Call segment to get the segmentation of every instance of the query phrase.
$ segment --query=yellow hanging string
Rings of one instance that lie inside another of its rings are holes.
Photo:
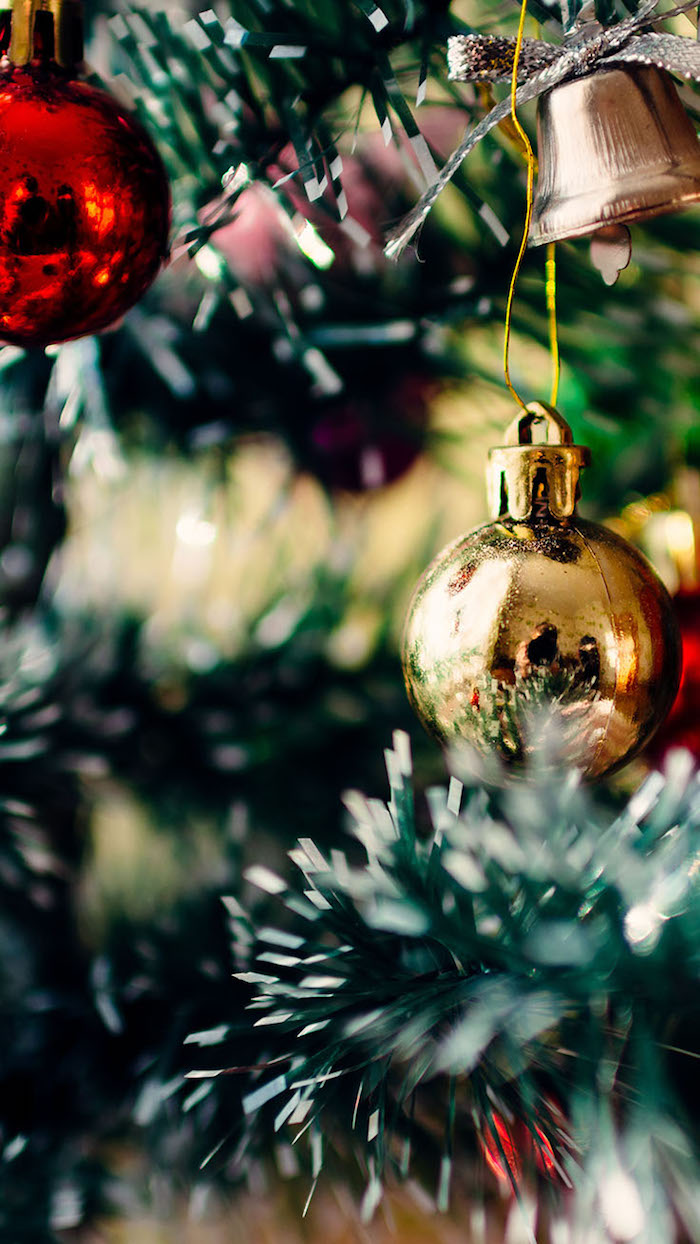
[[[503,367],[506,386],[520,408],[524,407],[524,403],[511,382],[509,367],[509,352],[511,332],[512,309],[517,281],[527,243],[532,215],[534,175],[536,160],[528,137],[517,117],[516,106],[517,75],[522,43],[527,6],[527,0],[522,0],[512,71],[510,99],[512,124],[519,138],[527,164],[526,210],[523,234],[510,285],[506,307],[503,356]],[[555,407],[558,395],[560,376],[560,357],[558,343],[556,308],[556,274],[555,243],[546,245],[545,284],[549,332],[549,339],[553,371],[550,404]]]
[[[511,382],[509,366],[509,351],[511,331],[512,308],[516,285],[529,234],[532,213],[535,158],[529,139],[517,117],[516,108],[517,75],[523,37],[527,6],[527,0],[522,0],[513,64],[510,98],[512,122],[521,142],[527,166],[526,212],[522,238],[511,281],[506,306],[503,357],[503,367],[506,386],[519,407],[523,408],[525,404]]]
[[[552,358],[552,383],[550,399],[550,406],[556,406],[558,394],[560,377],[560,356],[558,342],[556,303],[556,271],[555,242],[547,243],[546,254],[545,275],[546,301],[548,317],[550,350]]]

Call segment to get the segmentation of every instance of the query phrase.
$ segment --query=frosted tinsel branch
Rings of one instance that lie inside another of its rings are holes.
[[[251,869],[247,878],[281,905],[279,927],[253,927],[236,902],[230,905],[240,953],[248,963],[239,976],[257,991],[249,1007],[267,1048],[243,1105],[249,1122],[262,1115],[276,1133],[291,1127],[310,1136],[314,1182],[322,1169],[324,1143],[343,1120],[357,1135],[369,1175],[364,1210],[370,1215],[381,1198],[383,1174],[390,1164],[408,1172],[414,1137],[441,1137],[437,1204],[447,1205],[450,1178],[470,1166],[455,1161],[460,1148],[477,1146],[523,1198],[537,1167],[551,1207],[560,1240],[596,1239],[671,1242],[684,1227],[693,1239],[699,1237],[697,1133],[688,1102],[697,1044],[697,992],[700,952],[698,841],[700,781],[686,753],[673,754],[666,776],[653,772],[622,810],[601,802],[571,773],[533,772],[527,782],[453,777],[448,788],[427,791],[431,831],[416,831],[408,739],[399,733],[386,757],[392,798],[387,804],[354,793],[346,797],[353,835],[367,856],[359,866],[337,849],[327,858],[307,839],[290,853],[302,879],[294,888],[261,865]],[[441,1117],[427,1118],[420,1088],[431,1080],[430,1104]]]

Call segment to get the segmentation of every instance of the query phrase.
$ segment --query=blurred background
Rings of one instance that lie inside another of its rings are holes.
[[[98,0],[86,12],[88,73],[137,109],[165,159],[173,191],[173,259],[144,298],[113,330],[43,351],[0,348],[0,605],[2,612],[0,736],[0,1221],[7,1241],[207,1242],[225,1239],[362,1241],[407,1240],[481,1238],[466,1202],[438,1223],[418,1188],[391,1195],[372,1227],[361,1225],[347,1178],[331,1179],[302,1222],[307,1186],[290,1148],[242,1158],[236,1152],[241,1090],[235,1078],[214,1103],[182,1088],[192,1057],[185,1036],[240,1017],[249,992],[233,978],[224,895],[250,898],[241,873],[252,861],[287,870],[287,853],[300,835],[332,847],[344,838],[343,791],[385,796],[383,753],[397,727],[410,733],[419,788],[444,779],[442,752],[412,717],[404,692],[398,651],[405,608],[417,575],[445,542],[485,519],[485,456],[516,412],[501,377],[504,305],[524,218],[525,166],[509,125],[500,126],[474,151],[436,205],[416,244],[396,263],[383,257],[383,239],[488,103],[481,89],[446,82],[446,37],[468,30],[514,34],[518,7],[484,0],[389,0],[380,11],[364,0],[225,0],[200,16],[195,5],[118,6]],[[700,208],[633,228],[633,260],[614,287],[604,285],[583,240],[558,246],[558,313],[563,372],[558,406],[595,459],[584,483],[583,514],[608,521],[651,554],[676,599],[689,653],[700,640],[695,535],[700,514],[697,352],[700,339]],[[542,250],[527,252],[514,307],[513,380],[528,399],[547,398],[550,375]],[[616,778],[613,790],[629,790],[673,740],[700,749],[692,661],[675,717],[647,756]],[[558,8],[532,3],[529,34],[560,35]],[[518,1239],[504,1199],[492,1238]],[[669,28],[694,37],[692,14]],[[687,83],[680,93],[693,116],[697,100]],[[223,1157],[201,1170],[203,1158],[224,1143]],[[534,135],[534,105],[522,117]]]

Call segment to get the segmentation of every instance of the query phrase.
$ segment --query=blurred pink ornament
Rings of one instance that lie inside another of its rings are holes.
[[[378,130],[359,135],[351,153],[342,154],[342,170],[339,181],[333,182],[326,167],[301,167],[292,144],[285,145],[267,171],[267,182],[257,181],[242,191],[235,206],[235,219],[214,233],[211,239],[241,283],[268,288],[280,282],[283,274],[296,283],[293,260],[296,254],[300,261],[298,281],[304,282],[301,255],[305,222],[309,222],[334,254],[334,269],[343,273],[354,270],[361,274],[390,267],[383,254],[384,234],[393,219],[405,212],[423,185],[415,148],[405,135],[387,145]],[[464,129],[464,115],[461,109],[443,107],[426,110],[420,119],[425,140],[440,155],[450,152]],[[428,152],[422,140],[419,149]]]
[[[294,245],[294,235],[284,208],[273,191],[263,182],[255,182],[243,190],[235,204],[235,218],[212,235],[212,242],[224,257],[235,276],[245,284],[267,287],[275,284],[283,257]]]

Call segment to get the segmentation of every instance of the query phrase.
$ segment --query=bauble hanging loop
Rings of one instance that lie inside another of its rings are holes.
[[[509,431],[509,444],[491,451],[489,487],[493,520],[445,548],[423,575],[410,604],[404,634],[403,665],[409,698],[425,726],[446,744],[465,742],[519,765],[536,744],[531,732],[540,714],[558,710],[557,761],[577,766],[589,777],[598,777],[624,764],[647,742],[670,708],[678,686],[680,663],[679,635],[668,593],[648,562],[628,542],[606,528],[579,518],[575,509],[580,469],[589,462],[588,450],[573,444],[569,427],[554,409],[540,403],[521,412]]]
[[[79,8],[75,0],[13,0],[9,48],[16,61],[6,60],[0,72],[0,340],[26,346],[51,344],[99,331],[118,320],[143,294],[157,274],[167,254],[170,213],[169,185],[159,156],[142,126],[107,94],[69,76],[82,54]]]

